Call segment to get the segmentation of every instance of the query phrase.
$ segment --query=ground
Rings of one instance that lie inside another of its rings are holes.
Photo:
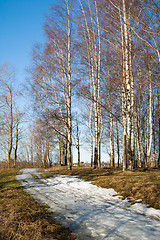
[[[26,240],[31,239],[64,239],[76,239],[69,230],[65,228],[60,224],[54,221],[47,209],[47,208],[39,204],[34,200],[27,193],[23,191],[19,183],[17,182],[15,177],[19,170],[4,170],[0,170],[0,239],[22,239]],[[111,169],[107,168],[97,169],[93,169],[85,167],[74,167],[71,172],[67,167],[55,167],[48,169],[41,176],[49,178],[55,174],[74,175],[78,176],[84,180],[92,182],[92,184],[106,188],[114,188],[116,192],[124,198],[134,197],[130,201],[142,199],[142,203],[160,210],[160,169],[149,169],[130,171],[124,172],[118,169]]]
[[[135,200],[135,205],[130,199],[122,199],[113,188],[105,188],[99,187],[81,179],[77,176],[65,175],[60,175],[58,174],[48,178],[43,178],[40,172],[37,172],[37,169],[29,169],[22,169],[22,174],[17,176],[17,178],[22,184],[29,194],[39,201],[48,205],[50,209],[50,211],[54,213],[54,217],[65,226],[69,228],[73,233],[77,235],[79,240],[105,240],[112,239],[121,240],[128,239],[132,240],[139,239],[140,235],[142,240],[159,240],[160,232],[160,210],[154,208],[150,208],[139,202],[142,200]]]

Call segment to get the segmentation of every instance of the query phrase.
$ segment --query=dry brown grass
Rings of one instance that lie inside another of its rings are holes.
[[[50,177],[55,174],[77,175],[81,178],[87,181],[92,181],[92,184],[106,188],[113,188],[117,191],[119,195],[123,196],[123,198],[132,197],[136,200],[142,199],[142,203],[147,204],[145,205],[151,206],[157,209],[160,209],[160,169],[137,170],[124,172],[119,169],[107,168],[95,169],[84,167],[74,167],[71,172],[67,167],[55,167],[50,169],[42,175],[45,177]]]
[[[15,177],[19,170],[6,170],[2,169],[4,170],[0,170],[0,239],[5,240],[44,240],[48,239],[71,240],[76,239],[76,237],[72,235],[69,230],[65,228],[60,224],[54,221],[52,217],[49,214],[46,207],[41,205],[37,203],[25,192],[23,190],[19,183],[17,182]]]

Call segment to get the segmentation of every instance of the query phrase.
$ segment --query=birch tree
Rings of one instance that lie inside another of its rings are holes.
[[[14,161],[13,165],[15,169],[17,165],[18,150],[19,144],[19,143],[22,137],[22,134],[21,125],[23,121],[23,116],[25,115],[21,112],[20,111],[16,105],[15,100],[14,103],[14,108],[15,112],[14,123]]]
[[[72,86],[72,53],[71,55],[72,49],[71,22],[71,1],[66,0],[61,2],[63,4],[59,7],[52,7],[51,12],[46,22],[45,27],[45,32],[47,36],[47,42],[44,50],[40,51],[40,53],[34,52],[34,63],[35,65],[34,70],[36,74],[33,73],[34,84],[33,85],[33,93],[38,100],[42,110],[47,113],[47,115],[60,121],[60,125],[64,124],[63,125],[66,130],[65,139],[66,137],[67,159],[71,170],[73,165],[72,158],[72,117],[71,108]],[[52,126],[55,131],[59,133],[58,129],[53,124]],[[37,54],[38,56],[38,62],[37,59]],[[65,134],[61,133],[63,136]]]
[[[132,67],[131,50],[132,46],[131,46],[130,23],[130,12],[127,13],[125,0],[123,0],[122,3],[122,13],[120,12],[121,31],[122,45],[122,52],[123,58],[122,62],[123,70],[122,76],[123,74],[122,93],[122,106],[123,138],[123,170],[126,170],[126,168],[133,168],[134,160],[134,138],[133,134],[134,122],[133,123],[134,115],[134,85],[132,71]]]
[[[79,129],[78,120],[76,120],[76,145],[78,157],[78,166],[80,166],[80,135],[79,137],[80,134]]]
[[[85,52],[85,58],[87,55],[87,59],[86,64],[88,67],[90,83],[90,97],[91,101],[90,114],[90,129],[92,137],[94,137],[95,141],[94,152],[94,168],[99,167],[100,167],[101,145],[102,132],[103,128],[102,126],[101,101],[101,96],[100,92],[101,90],[100,83],[101,61],[101,35],[100,30],[99,13],[97,1],[96,0],[92,2],[87,2],[86,1],[85,8],[83,3],[79,0],[83,20],[81,24],[82,30],[82,35],[84,39],[84,41],[86,45]],[[92,112],[94,115],[94,134],[93,131],[91,118],[92,120]]]
[[[77,49],[76,56],[77,65],[74,65],[78,73],[80,69],[81,74],[76,75],[76,84],[74,90],[80,96],[84,99],[85,105],[84,107],[87,112],[90,134],[89,138],[91,143],[91,148],[95,151],[91,155],[91,165],[93,164],[95,168],[100,167],[101,149],[101,145],[103,133],[103,124],[105,123],[108,140],[110,144],[110,158],[111,166],[114,166],[115,154],[115,144],[117,139],[117,152],[118,166],[120,159],[120,153],[123,152],[122,162],[124,171],[136,167],[149,166],[152,155],[152,149],[156,153],[158,147],[153,129],[157,129],[157,119],[153,113],[153,101],[155,107],[159,101],[154,97],[155,89],[159,88],[158,81],[159,46],[158,5],[157,1],[121,0],[122,1],[110,0],[95,0],[77,1],[79,8],[74,16],[76,24],[72,29],[72,20],[71,1],[67,0],[60,3],[64,3],[58,8],[53,7],[45,25],[45,32],[47,36],[47,41],[42,51],[40,51],[34,60],[35,67],[34,78],[34,90],[35,98],[39,105],[43,117],[48,118],[50,124],[56,133],[59,144],[59,162],[62,162],[65,154],[65,163],[69,162],[70,168],[72,168],[72,97],[74,84],[73,83],[73,46]],[[72,30],[76,32],[76,40],[73,45]],[[122,140],[122,151],[120,150]]]
[[[14,118],[14,99],[13,82],[15,79],[14,73],[12,69],[11,69],[9,65],[3,65],[0,70],[0,78],[1,90],[3,91],[1,95],[2,106],[3,124],[3,128],[1,134],[7,135],[7,139],[8,151],[7,149],[8,155],[7,160],[8,164],[8,168],[10,168],[11,160],[11,155],[13,147],[13,138]]]

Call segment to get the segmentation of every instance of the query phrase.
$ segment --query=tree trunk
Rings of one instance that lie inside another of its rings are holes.
[[[123,132],[123,171],[126,171],[127,167],[127,155],[126,142],[126,136]]]
[[[78,166],[80,166],[80,146],[79,141],[80,143],[79,136],[79,129],[78,122],[76,119],[77,131],[77,144],[78,158]]]
[[[70,8],[68,2],[69,1],[66,1],[67,7],[68,27],[68,47],[67,51],[68,57],[68,78],[67,95],[68,105],[67,103],[68,111],[68,157],[70,170],[72,170],[73,163],[72,154],[72,124],[71,107],[71,31],[70,14]]]
[[[65,166],[69,165],[68,164],[68,139],[66,139],[65,150]]]
[[[139,119],[139,114],[140,116],[138,108],[138,106],[136,110],[137,113],[135,117],[135,121],[136,137],[137,153],[137,158],[138,156],[136,167],[140,167],[142,166],[141,161],[142,161],[141,157],[142,159],[141,150],[141,139],[140,134]]]
[[[8,152],[8,170],[10,167],[11,155],[13,143],[13,104],[12,93],[11,89],[9,89],[10,97],[10,139],[9,144],[10,144]]]
[[[91,167],[93,167],[93,137],[91,135]]]
[[[99,138],[98,147],[98,166],[100,169],[101,165],[101,137]]]
[[[155,107],[154,96],[153,99],[153,163],[154,165],[152,166],[156,167],[156,144],[155,129]]]
[[[62,161],[62,150],[61,143],[61,139],[59,137],[59,165],[61,165]]]
[[[100,167],[101,160],[100,159],[101,155],[100,150],[101,152],[101,148],[102,126],[101,104],[100,89],[100,78],[101,56],[101,40],[100,31],[99,20],[97,2],[96,0],[94,1],[95,9],[96,16],[93,19],[93,14],[91,10],[91,8],[89,8],[90,13],[89,18],[86,15],[83,6],[82,1],[79,0],[81,7],[82,13],[84,17],[85,25],[86,29],[84,31],[84,36],[86,43],[87,47],[88,59],[88,63],[90,75],[90,85],[91,99],[93,102],[94,108],[93,106],[94,112],[94,128],[95,132],[94,139],[95,137],[94,156],[94,168]],[[90,26],[92,29],[92,31],[90,31]],[[91,135],[93,135],[92,133],[92,129],[91,130]],[[90,117],[90,121],[91,123],[91,119]],[[92,117],[91,113],[90,116]],[[93,127],[90,125],[91,128]],[[96,20],[96,25],[95,23]],[[92,93],[93,90],[93,95]],[[91,111],[92,114],[92,109]],[[91,107],[92,108],[92,104]]]
[[[160,104],[159,93],[158,95],[158,116],[159,128],[158,130],[159,134],[159,140],[158,138],[159,142],[159,146],[158,151],[159,149],[158,162],[158,166],[160,169]]]
[[[111,167],[115,167],[114,156],[114,144],[113,129],[113,119],[112,112],[112,108],[111,106],[110,117],[110,165]]]
[[[130,116],[131,130],[130,128],[131,134],[130,132],[131,152],[131,168],[134,168],[135,166],[135,152],[134,148],[135,148],[134,129],[134,120],[135,116],[134,99],[134,82],[132,68],[132,38],[130,22],[130,14],[129,12],[128,22],[127,20],[129,31],[128,29],[129,49],[129,53],[128,51],[129,59],[129,68],[130,86]]]
[[[151,152],[152,145],[153,131],[152,115],[152,89],[151,76],[151,72],[149,69],[150,88],[149,103],[149,120],[150,130],[148,147],[147,151],[148,149],[147,154],[147,166],[148,168],[150,164],[149,163]]]
[[[119,169],[120,163],[120,153],[119,140],[119,132],[118,127],[118,123],[116,120],[116,125],[117,139],[117,153],[118,159],[117,164]]]
[[[62,164],[65,165],[65,145],[63,141],[62,146]]]
[[[17,158],[18,142],[18,129],[16,132],[16,140],[15,153],[14,164],[14,168],[16,168]]]
[[[121,10],[119,9],[120,20],[121,28],[121,37],[122,53],[122,119],[123,135],[123,155],[122,159],[123,171],[126,171],[127,158],[126,149],[126,110],[125,93],[125,60],[124,43],[124,33],[122,17]]]
[[[122,20],[122,16],[120,12],[121,32],[121,36],[122,48],[122,57],[123,55],[122,62],[123,77],[122,90],[122,103],[123,133],[124,137],[123,138],[123,144],[126,144],[126,146],[123,145],[123,157],[125,157],[125,159],[123,159],[124,165],[123,163],[123,168],[125,171],[126,167],[132,170],[133,166],[133,162],[134,140],[133,138],[134,134],[134,126],[133,119],[134,115],[133,102],[133,94],[134,88],[132,71],[131,46],[130,22],[130,16],[127,16],[127,12],[126,7],[125,0],[122,0],[122,4],[123,6],[122,10],[123,16],[123,22]]]
[[[14,164],[14,168],[16,168],[17,156],[18,145],[19,135],[19,128],[18,130],[19,126],[19,122],[17,109],[15,106],[16,114],[16,140],[15,153]]]
[[[31,144],[30,148],[31,162],[32,167],[33,165],[33,141],[31,137],[31,141],[30,144]]]
[[[146,124],[146,148],[145,146],[146,150],[145,149],[146,154],[145,163],[144,162],[146,168],[148,165],[148,159],[147,154],[148,156],[149,141],[149,95],[147,95],[147,109]],[[147,84],[147,91],[149,91],[149,88]]]

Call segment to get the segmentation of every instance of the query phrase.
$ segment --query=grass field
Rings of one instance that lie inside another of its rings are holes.
[[[70,232],[68,229],[66,229],[60,224],[54,221],[52,217],[49,214],[46,207],[39,204],[34,201],[32,197],[31,197],[25,192],[23,190],[19,183],[16,180],[16,174],[18,174],[18,170],[6,170],[2,169],[4,170],[0,170],[0,240],[15,240],[13,239],[20,240],[44,240],[48,239],[71,240],[76,239]]]
[[[128,198],[132,197],[135,199],[130,199],[134,204],[135,200],[143,199],[141,202],[149,206],[149,207],[153,207],[160,210],[160,169],[156,169],[138,170],[123,172],[122,170],[116,169],[103,168],[99,169],[93,169],[85,167],[76,167],[71,171],[66,167],[55,167],[50,169],[48,173],[46,172],[41,175],[44,177],[49,177],[55,174],[78,175],[82,179],[88,181],[92,181],[92,184],[106,188],[114,188],[114,190],[118,192],[118,195],[120,195],[124,198]]]

